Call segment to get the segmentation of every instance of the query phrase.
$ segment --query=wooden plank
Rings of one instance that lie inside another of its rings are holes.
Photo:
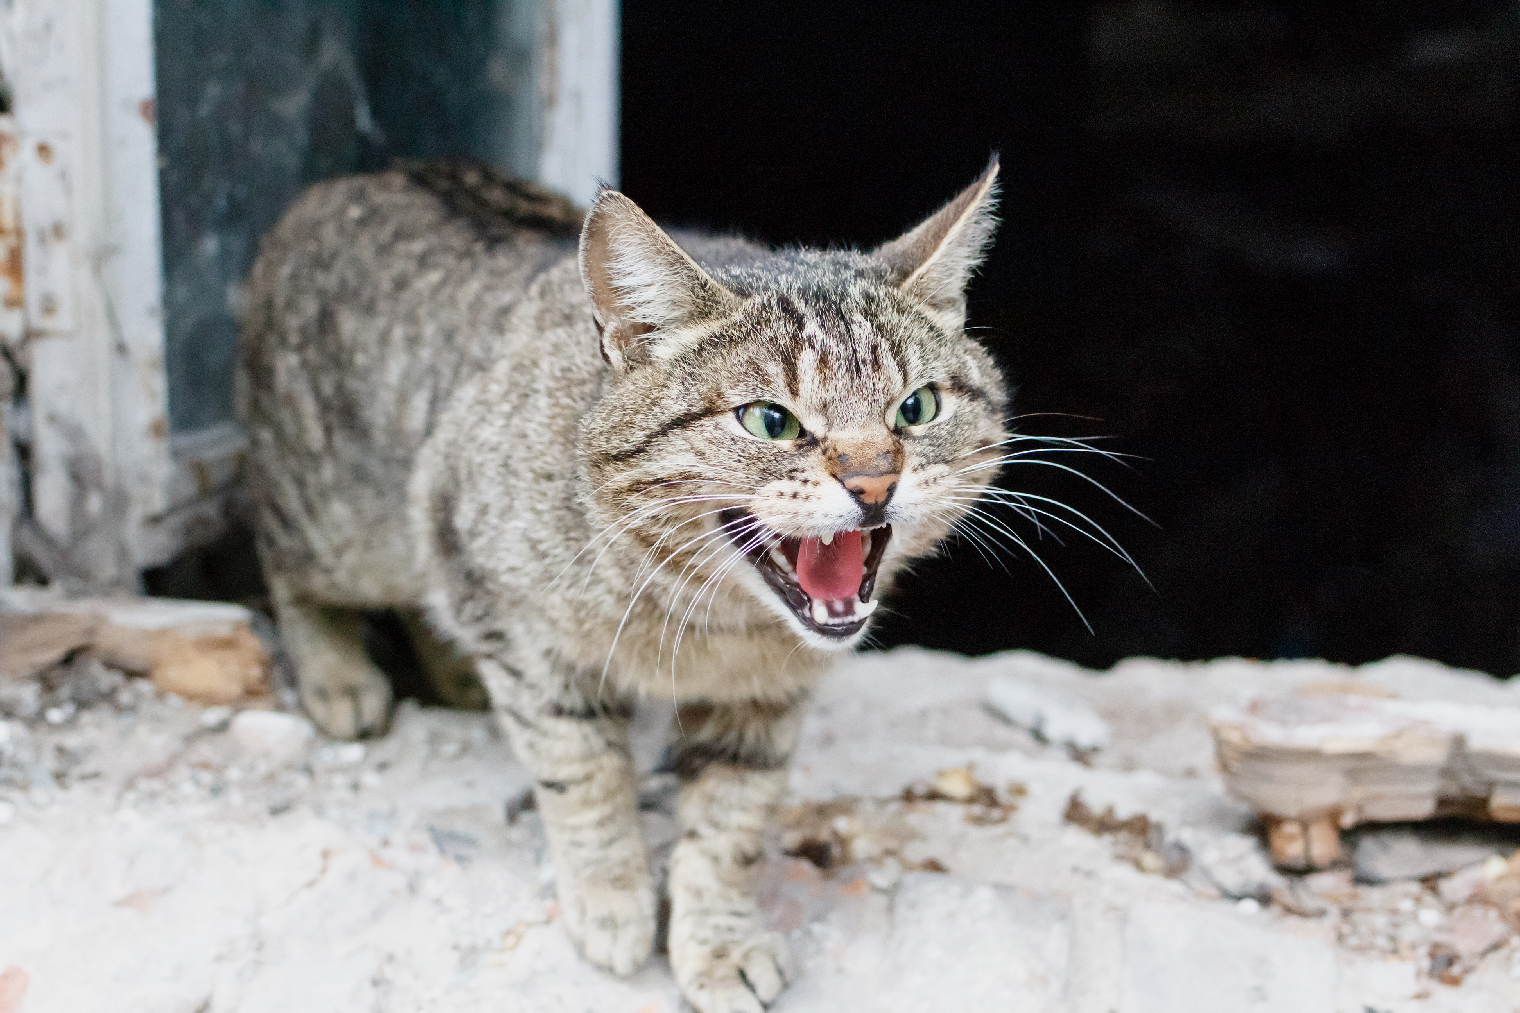
[[[1338,832],[1364,822],[1418,820],[1451,814],[1508,822],[1520,822],[1520,708],[1485,707],[1441,701],[1411,701],[1337,693],[1259,698],[1243,708],[1219,707],[1210,715],[1218,759],[1228,789],[1258,811],[1266,824],[1274,860],[1288,868],[1321,868],[1340,858]]]
[[[102,200],[99,243],[93,254],[105,303],[107,330],[96,339],[107,341],[113,350],[110,379],[114,470],[130,511],[125,536],[133,565],[142,566],[164,562],[179,547],[170,545],[148,552],[152,540],[148,529],[170,508],[169,488],[174,472],[170,443],[162,300],[161,219],[158,182],[152,0],[113,0],[93,6],[99,13],[96,61],[101,70],[100,136]]]
[[[252,630],[252,614],[236,604],[128,597],[71,599],[43,589],[0,588],[0,614],[10,635],[0,647],[0,671],[12,677],[24,677],[75,650],[88,649],[112,667],[150,678],[158,689],[203,703],[227,704],[267,694],[269,656]]]

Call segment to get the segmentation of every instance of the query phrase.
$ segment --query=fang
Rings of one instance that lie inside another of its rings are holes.
[[[834,537],[834,532],[830,532],[820,537],[820,540],[823,545],[830,545]]]

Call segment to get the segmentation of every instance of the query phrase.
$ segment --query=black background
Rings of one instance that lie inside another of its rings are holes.
[[[1140,457],[1127,468],[1091,461],[1086,468],[1156,522],[1149,526],[1073,478],[1037,466],[1009,472],[1005,484],[1067,499],[1103,523],[1129,549],[1155,586],[1081,539],[1032,541],[1092,623],[1092,635],[1037,566],[1010,554],[990,565],[966,542],[903,582],[877,640],[978,652],[1028,647],[1099,666],[1136,653],[1180,658],[1321,656],[1354,663],[1403,651],[1506,675],[1520,670],[1520,349],[1517,339],[1517,7],[1498,3],[1031,5],[633,2],[623,5],[622,188],[662,222],[732,229],[772,242],[873,244],[905,229],[972,180],[994,149],[1003,155],[1003,223],[994,253],[972,289],[972,322],[1017,386],[1016,413],[1068,413],[1021,420],[1020,431],[1114,438],[1106,445]]]

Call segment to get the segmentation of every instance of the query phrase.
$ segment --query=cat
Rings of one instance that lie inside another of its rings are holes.
[[[965,334],[966,286],[993,236],[997,159],[973,184],[917,227],[872,251],[771,249],[735,238],[663,231],[624,194],[603,188],[584,214],[553,193],[469,165],[413,166],[319,183],[301,196],[264,240],[246,287],[237,403],[250,439],[250,485],[260,557],[305,710],[326,733],[344,739],[383,731],[391,692],[363,649],[362,609],[424,609],[430,629],[473,663],[515,753],[534,776],[565,928],[586,960],[624,976],[645,962],[655,941],[657,901],[638,821],[627,721],[638,698],[674,699],[678,728],[670,749],[681,831],[669,871],[668,958],[682,992],[699,1011],[761,1010],[794,974],[784,940],[766,930],[751,891],[769,816],[783,792],[802,705],[833,657],[861,642],[881,595],[906,563],[933,551],[991,486],[1004,441],[1005,380],[990,354]]]

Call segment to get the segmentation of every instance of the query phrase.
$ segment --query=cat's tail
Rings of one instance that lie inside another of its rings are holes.
[[[482,162],[467,157],[432,160],[398,160],[395,166],[415,184],[434,194],[455,214],[468,219],[489,238],[505,240],[520,237],[523,229],[528,229],[555,236],[573,237],[579,234],[586,213],[568,198],[535,182],[512,177]]]

